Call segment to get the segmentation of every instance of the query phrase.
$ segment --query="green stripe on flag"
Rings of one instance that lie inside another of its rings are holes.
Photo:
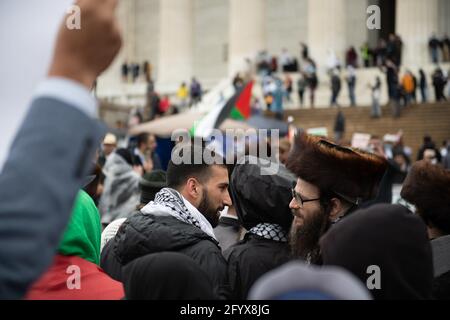
[[[231,118],[237,120],[245,120],[245,118],[243,114],[235,107],[234,107],[231,112],[230,115]]]

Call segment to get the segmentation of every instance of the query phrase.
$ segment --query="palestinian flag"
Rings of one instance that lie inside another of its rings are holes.
[[[247,83],[234,94],[227,102],[219,104],[210,112],[191,128],[191,135],[195,136],[208,137],[213,129],[218,128],[224,120],[230,117],[239,120],[245,120],[249,118],[251,112],[250,107],[250,103],[253,85],[253,81]]]
[[[232,109],[230,115],[231,119],[241,120],[245,120],[249,118],[251,114],[250,105],[252,93],[253,85],[253,81],[252,81],[248,83],[241,89],[240,94],[237,100],[235,105]]]

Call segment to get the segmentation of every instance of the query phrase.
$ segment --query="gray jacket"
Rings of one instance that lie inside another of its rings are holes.
[[[75,197],[83,182],[83,178],[87,175],[103,131],[101,126],[86,114],[78,109],[56,99],[40,97],[34,100],[12,144],[11,150],[0,175],[0,299],[15,299],[24,297],[28,288],[48,267],[52,262],[55,252],[70,216]]]

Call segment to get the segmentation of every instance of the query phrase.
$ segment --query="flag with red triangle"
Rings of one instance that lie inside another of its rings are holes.
[[[211,134],[212,130],[219,127],[225,119],[230,118],[241,120],[245,120],[249,118],[251,114],[250,105],[253,86],[253,81],[250,81],[237,91],[226,103],[218,105],[190,129],[191,135],[196,136],[208,137]]]

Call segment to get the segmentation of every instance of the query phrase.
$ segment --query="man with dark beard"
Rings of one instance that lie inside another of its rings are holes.
[[[112,277],[117,280],[123,280],[122,267],[137,258],[149,254],[166,251],[179,252],[192,258],[206,273],[210,277],[215,289],[215,295],[225,299],[228,295],[228,286],[226,278],[227,265],[212,229],[218,224],[219,212],[226,206],[232,205],[228,189],[229,180],[227,166],[222,164],[224,159],[217,158],[211,150],[211,159],[205,158],[205,150],[200,143],[178,144],[174,149],[167,171],[167,188],[164,188],[155,195],[155,199],[142,208],[140,212],[127,219],[122,225],[115,237],[106,244],[101,254],[101,267]]]
[[[292,190],[292,199],[289,205],[292,211],[294,218],[290,232],[290,243],[293,256],[304,259],[307,263],[321,264],[320,250],[318,243],[321,236],[327,232],[331,225],[352,212],[363,202],[373,197],[377,194],[378,185],[387,167],[386,160],[376,155],[364,152],[360,150],[338,146],[322,138],[302,134],[297,138],[295,146],[288,159],[287,166],[298,178],[295,186]]]

